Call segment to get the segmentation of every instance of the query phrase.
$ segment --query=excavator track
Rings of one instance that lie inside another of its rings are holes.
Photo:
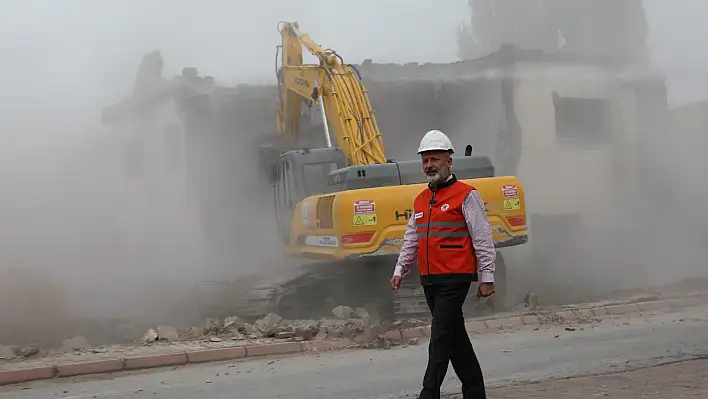
[[[278,280],[273,277],[265,277],[261,280],[242,280],[235,282],[201,282],[211,284],[212,290],[210,297],[211,306],[202,294],[198,315],[202,319],[209,317],[223,317],[236,315],[247,321],[252,321],[274,312],[287,320],[332,318],[332,309],[340,305],[365,308],[370,314],[380,320],[395,321],[407,321],[414,320],[429,321],[431,316],[416,267],[405,277],[397,291],[391,291],[389,284],[392,270],[390,258],[373,259],[355,264],[339,263],[320,263],[304,265],[295,275]],[[465,306],[466,317],[485,311],[486,301],[475,300],[476,285],[472,284]],[[502,255],[497,253],[497,292],[495,301],[503,300],[505,293],[506,269]],[[495,305],[495,311],[503,310],[503,306]]]
[[[391,291],[389,283],[393,264],[389,258],[378,259],[374,258],[365,262],[347,263],[325,263],[307,273],[278,286],[277,304],[271,307],[275,312],[286,318],[310,318],[314,319],[331,316],[331,310],[335,307],[341,305],[364,308],[370,313],[382,320],[392,321],[417,319],[424,320],[430,317],[425,296],[417,275],[408,275],[398,291]]]
[[[420,279],[417,273],[412,272],[403,279],[399,288],[393,295],[393,311],[395,320],[409,320],[411,319],[426,320],[430,318],[430,313],[422,285],[420,283]]]
[[[285,278],[276,276],[264,277],[260,280],[247,280],[216,282],[212,281],[200,282],[199,290],[194,290],[195,303],[199,304],[196,308],[199,318],[222,317],[237,315],[245,320],[255,320],[269,313],[275,313],[286,319],[319,319],[333,316],[331,310],[340,305],[365,308],[375,319],[391,321],[416,319],[425,320],[430,317],[424,293],[416,273],[410,273],[403,281],[398,291],[391,291],[389,283],[395,260],[372,258],[364,262],[318,263],[305,265],[293,276]]]

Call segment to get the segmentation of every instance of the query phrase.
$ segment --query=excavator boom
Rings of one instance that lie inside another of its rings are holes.
[[[336,145],[344,154],[347,166],[382,164],[387,162],[382,139],[367,92],[355,67],[344,63],[341,57],[333,50],[321,47],[305,33],[300,33],[297,23],[283,22],[280,31],[282,38],[282,46],[281,66],[277,71],[279,86],[280,106],[277,112],[277,128],[284,147],[288,149],[297,148],[301,109],[303,100],[310,104],[317,103],[320,107],[323,117],[324,131],[327,147],[332,147],[332,134],[336,140]],[[317,65],[303,65],[303,47],[319,60]]]

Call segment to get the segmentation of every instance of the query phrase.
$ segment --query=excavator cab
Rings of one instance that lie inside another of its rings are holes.
[[[340,149],[332,147],[331,148],[301,149],[282,152],[274,168],[273,190],[275,211],[280,237],[284,244],[290,244],[290,223],[297,203],[310,196],[322,193],[326,190],[327,179],[331,172],[345,166],[345,157]]]

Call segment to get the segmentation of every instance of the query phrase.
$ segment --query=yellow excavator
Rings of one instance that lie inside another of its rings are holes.
[[[266,288],[271,305],[268,309],[286,318],[325,317],[334,306],[343,305],[365,308],[383,318],[424,318],[428,311],[416,272],[406,277],[400,290],[392,292],[388,286],[415,196],[427,186],[419,159],[397,161],[386,159],[382,139],[367,92],[355,67],[345,63],[335,51],[323,48],[300,30],[297,21],[278,26],[282,37],[281,66],[276,68],[279,91],[279,108],[277,112],[278,141],[270,152],[261,152],[270,171],[279,234],[289,256],[312,261],[302,275]],[[458,178],[475,186],[483,197],[497,248],[521,245],[528,240],[524,191],[518,179],[512,176],[494,177],[494,169],[489,158],[480,156],[453,156],[453,170]],[[322,117],[321,148],[302,148],[301,143],[307,141],[300,131],[302,103],[319,108]],[[303,46],[318,60],[317,64],[303,64]],[[497,280],[505,279],[504,260],[498,257]],[[425,131],[411,132],[411,140],[419,141]]]

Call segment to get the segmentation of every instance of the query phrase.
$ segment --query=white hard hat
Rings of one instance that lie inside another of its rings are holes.
[[[428,151],[449,151],[450,153],[454,153],[454,149],[449,137],[439,130],[430,130],[425,134],[420,143],[418,151],[418,154]]]

